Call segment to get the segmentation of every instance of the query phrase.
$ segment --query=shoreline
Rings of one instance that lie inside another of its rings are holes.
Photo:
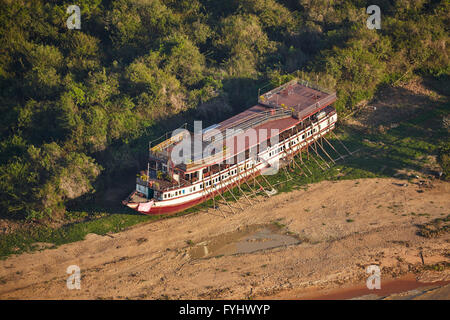
[[[344,285],[342,288],[319,288],[311,287],[309,288],[285,291],[272,296],[262,297],[257,297],[257,299],[264,300],[335,300],[358,299],[368,300],[387,299],[401,295],[408,295],[409,292],[414,291],[413,295],[419,296],[429,291],[448,286],[450,283],[450,279],[430,282],[423,282],[418,280],[416,274],[410,273],[396,278],[389,278],[385,280],[381,280],[381,288],[371,290],[361,283]],[[444,299],[450,299],[450,296],[445,296]]]
[[[55,248],[16,255],[0,261],[0,299],[252,299],[285,295],[286,299],[309,298],[330,298],[330,293],[341,297],[358,297],[366,293],[357,291],[367,280],[366,267],[373,264],[380,265],[383,289],[383,278],[396,279],[410,273],[416,273],[420,281],[427,283],[440,280],[450,280],[448,246],[450,234],[444,231],[432,236],[420,235],[420,227],[439,219],[448,225],[447,209],[450,205],[450,183],[436,181],[421,193],[415,184],[404,185],[403,180],[371,178],[357,180],[325,181],[309,185],[307,189],[297,190],[266,199],[235,214],[230,214],[225,218],[213,210],[142,224],[117,233],[105,235],[89,234],[84,240],[65,244]],[[66,289],[67,269],[72,264],[81,268],[81,290]],[[267,230],[254,229],[259,225],[270,226]],[[207,246],[206,259],[204,251],[192,250]]]

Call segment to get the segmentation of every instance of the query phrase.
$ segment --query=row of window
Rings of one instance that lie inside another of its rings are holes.
[[[169,193],[164,193],[163,195],[163,199],[170,199],[170,198],[178,196],[183,195],[187,192],[185,191],[188,190],[188,193],[191,193],[196,191],[197,190],[197,186],[194,186],[187,189],[185,189],[179,190]],[[199,190],[203,189],[203,183],[202,183],[198,186]]]
[[[188,190],[188,193],[192,193],[196,191],[197,190],[197,186],[194,186],[189,188],[175,191],[173,192],[167,193],[163,193],[163,199],[168,199],[186,194],[186,190]],[[237,174],[237,168],[233,169],[228,172],[221,175],[211,180],[205,182],[205,186],[207,187],[211,186],[211,183],[215,184],[222,180],[222,181],[228,178],[230,175],[233,176]],[[203,182],[198,185],[198,190],[202,190],[203,188]],[[247,163],[245,167],[250,168],[251,167],[251,163]],[[240,170],[244,170],[244,165],[242,165],[241,167],[240,165]]]
[[[285,150],[285,146],[283,145],[276,150],[270,151],[269,153],[269,157],[270,157]],[[293,138],[289,143],[290,146],[292,146],[298,143],[299,142],[299,138]],[[314,133],[318,132],[317,128],[315,128],[311,131],[310,129],[306,134],[306,136],[309,137]],[[305,138],[305,134],[302,134],[300,138],[300,141],[303,141]]]
[[[211,180],[205,182],[205,186],[207,187],[211,186],[211,183],[215,184],[222,180],[228,179],[229,175],[233,176],[237,174],[237,167],[228,173],[225,173]],[[183,189],[169,193],[164,193],[163,196],[164,199],[169,199],[177,196],[184,195],[187,189]],[[276,152],[279,153],[285,150],[285,145],[281,145],[278,149],[269,152],[269,157],[273,156]],[[311,131],[310,129],[306,134],[307,137],[310,137],[312,134],[317,132],[317,128],[315,128]],[[188,193],[196,192],[196,185],[188,189]],[[291,147],[298,142],[298,138],[296,138],[291,141],[290,142]],[[301,134],[300,141],[303,141],[305,138],[305,134]],[[199,186],[199,190],[203,190],[203,182]],[[251,162],[246,164],[247,169],[251,167]],[[240,170],[244,170],[244,166],[240,166]]]

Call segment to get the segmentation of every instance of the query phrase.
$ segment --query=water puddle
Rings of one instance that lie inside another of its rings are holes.
[[[320,289],[314,288],[294,290],[289,290],[272,296],[262,297],[262,299],[311,300],[342,300],[351,299],[366,300],[389,299],[397,299],[406,300],[419,298],[428,292],[436,289],[443,288],[443,290],[435,291],[432,299],[449,299],[450,289],[446,288],[450,283],[450,281],[422,282],[418,281],[412,273],[399,278],[386,280],[381,282],[381,289],[377,290],[370,290],[366,287],[365,283],[348,287],[329,289]]]
[[[250,253],[261,250],[270,249],[278,247],[298,244],[301,242],[296,237],[286,234],[286,230],[273,224],[268,224],[264,225],[252,225],[243,227],[235,231],[210,238],[195,245],[190,251],[190,255],[193,259],[215,257],[225,255],[241,254]]]

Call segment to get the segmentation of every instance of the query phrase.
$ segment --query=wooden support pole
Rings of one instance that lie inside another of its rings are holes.
[[[250,190],[253,196],[254,195],[256,198],[257,194],[251,187],[248,183],[248,182],[246,181],[251,179],[251,175],[245,175],[244,183],[245,183]],[[247,167],[245,162],[244,165],[244,171],[247,171]],[[258,201],[260,201],[255,198],[255,199],[252,200]]]
[[[311,176],[313,175],[312,172],[304,162],[302,157],[302,153],[300,151],[300,160],[302,164],[308,171],[311,175]]]
[[[284,170],[287,178],[285,182],[292,180],[292,176],[291,176],[288,171],[284,166],[283,168]]]
[[[316,157],[312,156],[311,157],[322,170],[325,171],[325,170],[315,158]]]
[[[254,183],[257,183],[262,190],[263,191],[265,192],[267,196],[269,196],[267,192],[264,188],[259,182],[259,180],[258,182],[256,178],[257,174],[256,176],[257,171],[255,169],[253,165],[252,164],[251,170],[252,168],[251,174],[253,177]]]
[[[212,186],[213,186],[212,182],[211,185],[212,193],[211,191],[213,202],[213,206],[214,210],[217,210],[218,209],[220,211],[224,218],[226,217],[225,213],[224,213],[220,207],[221,206],[217,206],[217,209],[216,207],[215,195],[215,191]],[[211,179],[210,180],[211,182]]]
[[[239,166],[237,166],[238,179],[238,183],[237,184],[238,188],[242,193],[246,199],[249,203],[250,205],[254,205],[253,204],[248,197],[244,191],[243,191],[241,187],[241,183],[239,183],[243,180],[244,182],[246,178],[244,176],[241,180],[241,173],[239,169]]]
[[[325,137],[323,137],[324,139],[333,150],[339,155],[340,159],[344,159],[343,157],[334,147]]]
[[[235,214],[235,213],[232,207],[225,198],[222,193],[218,190],[218,193],[219,195],[228,207],[229,207],[233,214]],[[219,180],[220,182],[220,179]]]
[[[304,176],[308,177],[304,171],[301,166],[296,163],[295,158],[293,158],[293,164],[299,168],[303,175],[306,175]]]
[[[314,150],[317,156],[325,163],[328,168],[332,168],[330,166],[325,160],[318,152],[317,150],[315,150]],[[315,141],[313,144],[315,145],[316,149],[317,149],[317,145]]]
[[[259,170],[259,174],[268,185],[269,185],[272,190],[276,190],[275,189],[271,183],[270,185],[270,183],[267,179],[261,172],[261,170]],[[284,169],[286,170],[285,167]],[[268,195],[270,196],[269,193]]]
[[[333,131],[330,131],[333,135],[340,143],[345,149],[349,154],[350,155],[352,154],[349,150],[337,136]]]
[[[238,201],[238,200],[233,193],[230,187],[226,184],[224,184],[225,187],[232,196],[236,202],[236,204],[242,209],[240,210],[244,210],[244,209]],[[229,175],[230,179],[231,179],[233,178]],[[229,173],[229,171],[227,172]]]
[[[332,168],[330,166],[323,158],[319,153],[317,147],[318,144],[320,148],[320,144],[318,143],[318,139],[315,137],[321,133],[319,131],[316,136],[315,134],[312,135],[312,139],[314,147],[313,149],[318,157],[325,163],[328,168]],[[314,129],[312,131],[314,134]]]
[[[212,182],[212,178],[210,177],[209,183],[210,182],[209,194],[211,195],[213,202],[213,206],[214,210],[219,210],[224,218],[226,218],[226,216],[224,212],[220,207],[219,205],[216,206],[216,199],[215,201],[216,193],[215,195],[216,191],[220,196],[221,194],[217,191],[219,190],[214,190],[214,186]],[[218,200],[217,203],[220,204],[220,203]],[[205,187],[205,184],[204,185]]]
[[[336,163],[332,158],[326,151],[322,145],[319,144],[321,143],[318,144],[319,146],[325,154],[334,164]]]

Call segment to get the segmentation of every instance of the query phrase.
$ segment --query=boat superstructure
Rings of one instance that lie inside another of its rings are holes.
[[[154,145],[149,145],[149,159],[147,169],[142,171],[136,182],[136,190],[122,203],[144,214],[166,214],[178,212],[207,200],[257,175],[275,173],[281,161],[305,149],[318,139],[334,129],[338,116],[332,105],[336,100],[336,94],[305,81],[295,79],[259,96],[258,104],[222,122],[204,129],[198,128],[191,132],[185,129],[175,130],[170,137]]]

